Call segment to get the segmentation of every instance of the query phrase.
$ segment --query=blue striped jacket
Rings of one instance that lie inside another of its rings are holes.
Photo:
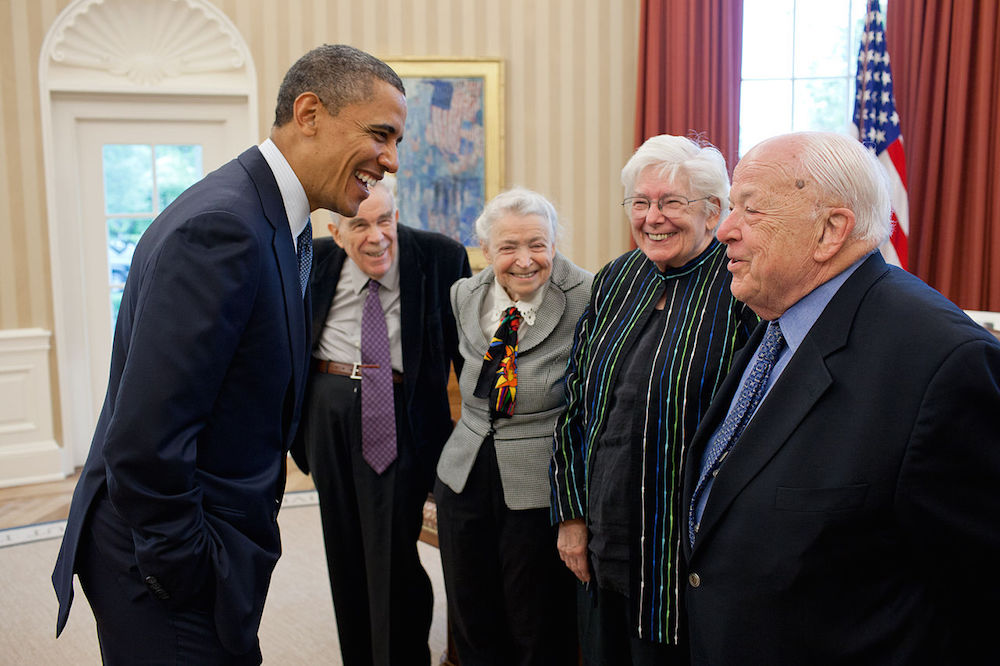
[[[665,296],[666,322],[650,362],[649,384],[638,392],[645,397],[644,437],[632,445],[632,476],[627,487],[618,488],[622,502],[630,502],[630,596],[637,635],[660,643],[676,643],[680,637],[679,600],[680,539],[686,521],[680,520],[681,490],[685,450],[719,385],[727,374],[735,352],[745,343],[759,319],[748,307],[732,298],[725,246],[713,239],[708,248],[686,265],[663,272],[639,250],[630,251],[605,266],[595,277],[590,303],[577,325],[566,378],[569,405],[556,426],[550,471],[552,522],[588,517],[588,495],[595,456],[600,456],[603,430],[612,409],[618,375],[660,298]]]

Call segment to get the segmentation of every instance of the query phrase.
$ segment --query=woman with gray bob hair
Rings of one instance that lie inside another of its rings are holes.
[[[434,495],[437,503],[439,542],[452,634],[462,666],[497,664],[577,666],[573,577],[558,558],[555,529],[550,522],[548,471],[554,425],[566,402],[564,376],[574,329],[589,299],[592,276],[555,251],[559,220],[554,207],[542,194],[516,187],[488,201],[475,226],[488,265],[478,275],[454,283],[450,300],[456,317],[463,364],[458,378],[462,404],[460,419],[439,458]]]

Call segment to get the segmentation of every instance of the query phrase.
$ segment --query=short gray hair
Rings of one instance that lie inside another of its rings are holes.
[[[892,225],[889,186],[886,171],[872,152],[856,139],[847,135],[829,132],[800,132],[787,135],[797,139],[802,148],[798,153],[799,164],[806,174],[815,179],[820,193],[828,199],[826,203],[847,208],[854,212],[856,221],[851,237],[868,245],[873,249],[883,244],[890,237]]]
[[[488,246],[494,223],[502,217],[513,214],[520,216],[536,215],[547,223],[550,232],[549,241],[555,245],[560,229],[558,217],[555,208],[543,195],[522,187],[515,187],[497,195],[486,204],[482,212],[475,222],[475,228],[478,239],[482,244]]]
[[[635,185],[643,170],[649,167],[659,167],[659,177],[675,181],[681,178],[687,179],[692,191],[691,198],[713,197],[719,201],[717,205],[710,200],[704,201],[711,214],[728,212],[730,184],[725,159],[719,150],[706,141],[665,134],[649,138],[636,150],[621,171],[621,180],[627,197],[634,192]]]
[[[279,90],[276,104],[274,126],[281,127],[292,119],[294,100],[304,92],[315,93],[331,115],[336,116],[346,106],[364,101],[371,96],[375,79],[385,81],[405,95],[405,90],[401,79],[386,63],[363,51],[347,45],[331,45],[325,44],[311,50],[296,61],[287,72]]]

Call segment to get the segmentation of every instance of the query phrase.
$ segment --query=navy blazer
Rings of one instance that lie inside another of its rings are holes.
[[[915,277],[887,265],[876,252],[838,290],[771,389],[721,469],[708,498],[693,549],[682,539],[690,574],[686,588],[693,664],[932,664],[1000,663],[1000,646],[992,636],[1000,584],[1000,344],[949,301]],[[763,336],[764,322],[745,346],[693,439],[685,470],[685,517],[707,440],[724,417],[745,368]]]
[[[57,633],[64,627],[72,599],[76,551],[92,505],[105,491],[121,519],[132,528],[136,564],[142,577],[154,576],[170,598],[164,602],[179,607],[211,590],[216,627],[222,644],[236,654],[253,649],[271,573],[280,553],[277,515],[284,489],[286,453],[296,430],[307,372],[309,324],[298,278],[297,259],[283,203],[275,178],[258,148],[252,147],[187,190],[160,214],[140,240],[135,251],[115,331],[108,389],[89,455],[74,494],[64,538],[52,578],[60,604]]]
[[[454,365],[456,375],[461,373],[462,358],[459,352],[455,320],[449,300],[449,289],[454,282],[471,274],[467,251],[461,244],[441,234],[415,229],[399,223],[397,237],[400,278],[401,338],[406,413],[416,449],[427,467],[429,484],[439,454],[453,427],[447,392],[450,366]],[[317,348],[347,255],[331,238],[317,238],[314,244],[314,267],[311,280],[313,298],[312,321],[312,349]],[[310,470],[303,436],[298,436],[292,450],[293,459],[304,473]]]

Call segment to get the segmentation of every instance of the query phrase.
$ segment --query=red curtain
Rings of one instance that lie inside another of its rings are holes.
[[[686,136],[697,132],[721,150],[731,174],[738,156],[743,0],[641,0],[638,88],[635,134],[636,147],[649,137],[665,133]]]
[[[908,179],[910,230],[910,269],[964,309],[1000,311],[1000,101],[1000,2],[969,0],[889,0],[887,7],[887,43],[892,59],[893,83],[904,141]]]

